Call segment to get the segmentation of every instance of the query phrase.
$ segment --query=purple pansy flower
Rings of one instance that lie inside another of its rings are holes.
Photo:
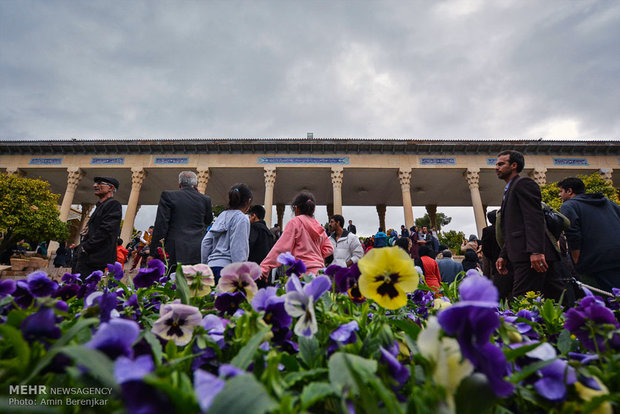
[[[226,381],[208,372],[198,369],[194,371],[194,391],[199,400],[198,402],[203,413],[206,413],[210,407],[215,397],[225,388]]]
[[[120,281],[124,276],[123,266],[120,262],[116,262],[113,264],[109,264],[107,265],[109,274],[112,274],[115,280]]]
[[[240,292],[244,294],[250,302],[258,289],[255,281],[261,274],[261,270],[259,265],[253,262],[242,262],[240,263],[232,263],[224,267],[220,273],[220,278],[216,289],[220,292],[227,292],[231,293],[236,292]]]
[[[199,325],[202,319],[202,315],[197,307],[176,303],[171,303],[160,306],[160,317],[153,325],[151,332],[166,340],[173,340],[177,346],[183,346],[189,343],[193,335],[194,328]]]
[[[0,298],[2,298],[8,295],[10,295],[14,293],[16,289],[16,284],[15,280],[9,279],[5,280],[1,280],[0,283]]]
[[[231,315],[235,313],[239,308],[240,304],[245,301],[245,297],[242,292],[238,292],[230,293],[226,292],[218,294],[215,300],[214,305],[217,310],[222,314],[226,313]]]
[[[86,277],[85,282],[85,283],[90,284],[94,284],[94,285],[98,284],[101,280],[103,276],[103,272],[99,270],[95,270],[97,271],[93,271],[90,275]]]
[[[161,260],[157,259],[151,259],[148,264],[146,268],[139,269],[137,274],[133,280],[135,288],[147,288],[151,286],[159,280],[166,271],[165,264]]]
[[[390,347],[392,350],[392,352],[380,346],[381,353],[382,355],[381,360],[387,364],[389,371],[393,378],[397,381],[400,386],[404,385],[410,377],[410,372],[408,368],[404,365],[400,363],[396,357],[398,354],[397,350],[395,354],[393,351],[394,347]],[[398,349],[396,346],[396,350]]]
[[[97,349],[110,357],[112,360],[122,355],[130,357],[133,355],[132,345],[137,339],[139,335],[140,329],[136,322],[120,318],[116,318],[107,323],[102,323],[97,331],[90,341],[84,345],[88,348]]]
[[[149,355],[140,355],[134,360],[121,355],[115,362],[114,369],[114,375],[118,384],[122,384],[129,381],[142,380],[144,376],[154,371],[155,367],[152,357]]]
[[[13,295],[15,302],[22,308],[26,308],[30,306],[33,302],[34,298],[29,289],[29,286],[26,280],[19,280],[16,282],[15,289]]]
[[[65,301],[68,300],[73,297],[77,296],[80,290],[80,285],[76,284],[65,284],[57,289],[55,295],[56,297],[60,298]]]
[[[582,365],[587,365],[590,363],[599,359],[599,356],[596,354],[585,354],[573,352],[568,352],[568,357],[575,360],[579,361]]]
[[[27,276],[27,281],[30,293],[36,297],[45,297],[53,295],[58,287],[58,283],[48,278],[46,273],[42,271],[38,271],[33,273],[32,273]]]
[[[66,273],[62,276],[61,280],[63,283],[68,284],[77,283],[81,283],[82,281],[80,277],[80,274],[76,274]]]
[[[292,317],[286,312],[285,305],[285,297],[276,295],[277,289],[272,286],[259,290],[252,301],[253,308],[257,311],[265,311],[264,321],[272,325],[274,329],[289,327],[292,322]]]
[[[286,287],[287,292],[285,296],[285,309],[288,314],[293,317],[300,317],[295,325],[294,332],[299,336],[312,337],[318,330],[316,318],[314,311],[314,302],[318,300],[331,286],[331,280],[326,276],[322,275],[317,277],[303,287],[296,274],[289,277]]]
[[[305,265],[302,260],[297,260],[290,252],[286,252],[279,255],[277,261],[287,267],[286,271],[286,275],[290,277],[290,276],[294,274],[299,276],[305,273],[307,269]]]
[[[501,349],[489,342],[491,335],[501,324],[496,309],[498,305],[498,291],[491,281],[475,272],[465,278],[459,287],[461,300],[450,307],[443,310],[438,314],[439,323],[447,334],[455,336],[460,345],[462,354],[471,361],[475,368],[486,375],[495,394],[502,397],[508,396],[515,387],[503,379],[507,372],[506,359]]]
[[[557,359],[537,372],[541,378],[534,383],[534,387],[538,394],[551,401],[559,401],[565,399],[567,392],[566,385],[574,384],[577,380],[575,371],[573,367],[569,366],[567,362],[561,359]]]
[[[61,300],[57,302],[56,301],[55,308],[56,309],[62,312],[68,312],[68,304],[64,301]]]
[[[61,330],[56,325],[56,319],[53,308],[43,307],[33,314],[24,319],[20,327],[23,334],[24,338],[30,342],[51,339],[58,339],[61,335]]]
[[[225,320],[213,314],[206,314],[202,320],[201,325],[207,333],[218,345],[222,349],[225,345],[224,333],[227,324],[226,324]]]
[[[330,334],[330,339],[343,345],[353,343],[358,339],[355,332],[359,330],[359,325],[355,320],[348,323],[341,325],[335,330]]]
[[[576,307],[568,310],[566,314],[566,321],[564,327],[578,338],[586,349],[596,352],[604,352],[607,348],[605,336],[600,334],[595,334],[594,338],[591,337],[591,328],[599,329],[607,327],[607,329],[616,329],[620,327],[612,311],[606,307],[604,302],[600,298],[590,295],[583,298]],[[612,347],[620,347],[620,335],[614,334],[612,340]]]

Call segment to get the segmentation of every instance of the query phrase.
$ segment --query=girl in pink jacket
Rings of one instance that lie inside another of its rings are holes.
[[[324,259],[333,253],[333,248],[323,227],[313,216],[315,209],[315,200],[313,194],[306,192],[302,192],[296,196],[292,204],[295,217],[287,223],[281,236],[269,253],[261,263],[262,277],[266,278],[270,270],[280,265],[277,259],[280,254],[290,252],[295,258],[303,261],[307,268],[307,272],[316,274],[318,270],[324,268]]]

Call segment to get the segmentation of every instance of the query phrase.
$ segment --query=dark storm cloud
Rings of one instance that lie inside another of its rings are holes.
[[[616,113],[620,103],[618,72],[619,68],[620,6],[614,2],[412,2],[266,2],[88,2],[6,1],[0,3],[0,138],[47,138],[302,137],[310,130],[320,137],[497,138],[580,138],[619,139],[620,125]]]

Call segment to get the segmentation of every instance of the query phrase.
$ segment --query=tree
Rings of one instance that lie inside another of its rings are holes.
[[[69,235],[68,224],[59,220],[57,205],[60,196],[49,191],[49,182],[36,179],[23,178],[15,175],[0,174],[0,230],[4,235],[0,245],[0,255],[21,239],[27,239],[35,241],[48,240],[65,241]]]
[[[617,191],[612,184],[603,178],[597,172],[590,175],[579,175],[578,177],[584,182],[586,189],[586,193],[602,193],[613,202],[620,204]],[[559,210],[562,204],[562,201],[559,195],[560,189],[556,182],[541,186],[542,201],[554,208]]]
[[[442,227],[450,223],[452,218],[447,216],[441,212],[436,214],[435,221],[435,225],[438,231],[440,231]],[[430,217],[427,212],[424,216],[415,220],[415,223],[418,228],[424,227],[425,226],[429,228],[431,227],[431,222]]]
[[[446,245],[448,248],[457,254],[461,254],[460,249],[462,242],[465,237],[465,235],[462,231],[458,232],[455,230],[449,230],[451,231],[444,232],[439,234],[439,240],[440,244]]]

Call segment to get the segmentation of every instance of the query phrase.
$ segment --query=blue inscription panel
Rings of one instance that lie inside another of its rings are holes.
[[[124,163],[124,157],[93,157],[91,160],[91,165],[123,165]]]
[[[34,158],[31,158],[30,162],[28,163],[31,165],[61,165],[62,163],[62,158],[58,158],[56,157],[52,158],[46,157],[38,157]]]
[[[495,166],[497,162],[497,158],[495,157],[491,158],[487,158],[487,165],[490,165]]]
[[[420,159],[421,166],[422,165],[456,165],[456,159],[454,158],[436,158],[424,157]]]
[[[156,157],[154,161],[154,164],[188,164],[190,158],[186,157]]]
[[[258,157],[258,163],[261,164],[349,164],[349,157]]]
[[[587,159],[585,158],[553,158],[553,161],[554,165],[563,166],[588,166],[589,164]]]

